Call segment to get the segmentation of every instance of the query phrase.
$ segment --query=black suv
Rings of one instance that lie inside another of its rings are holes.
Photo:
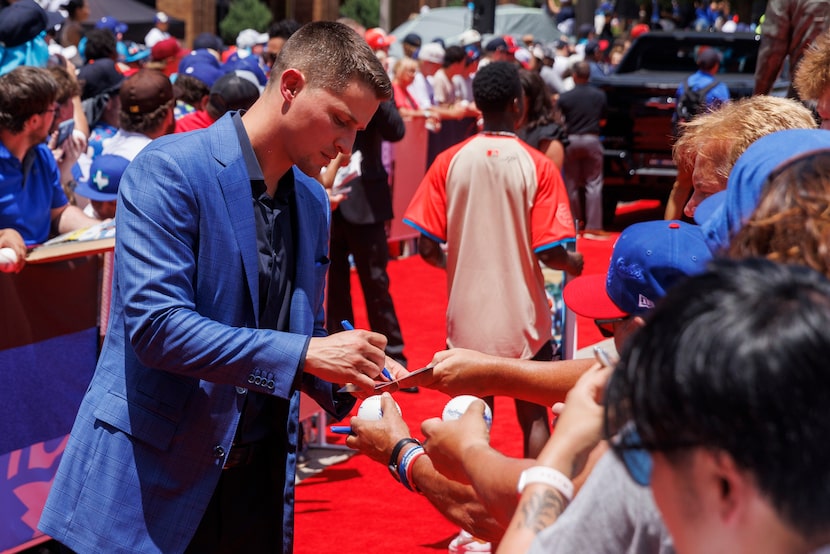
[[[653,31],[637,37],[613,74],[591,82],[606,91],[609,107],[602,138],[605,153],[604,180],[604,212],[612,219],[617,201],[656,198],[665,201],[677,174],[671,155],[672,142],[672,119],[675,109],[675,92],[680,83],[697,70],[695,59],[696,48],[703,45],[717,48],[724,57],[716,78],[728,85],[732,99],[751,95],[754,87],[754,75],[760,38],[752,33],[731,33],[680,31]],[[789,85],[786,68],[776,83],[772,95],[784,96]]]

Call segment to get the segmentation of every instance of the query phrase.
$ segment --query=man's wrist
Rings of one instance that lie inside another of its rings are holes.
[[[533,466],[523,471],[520,476],[517,487],[518,494],[522,494],[526,486],[533,484],[541,484],[552,488],[558,492],[568,503],[572,500],[574,493],[574,486],[570,478],[558,470],[545,466]]]
[[[394,479],[400,481],[399,473],[398,472],[399,466],[404,449],[409,445],[422,446],[419,440],[410,437],[405,437],[398,441],[392,450],[390,456],[387,466]]]

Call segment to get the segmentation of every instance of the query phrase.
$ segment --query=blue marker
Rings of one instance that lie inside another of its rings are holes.
[[[344,330],[355,330],[354,326],[347,320],[342,320],[341,325]],[[382,373],[388,380],[392,381],[393,379],[391,375],[388,370],[384,366]]]
[[[330,430],[332,433],[341,434],[351,434],[351,427],[349,426],[332,425],[331,427],[330,425]]]

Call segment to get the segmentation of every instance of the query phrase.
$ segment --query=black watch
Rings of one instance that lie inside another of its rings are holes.
[[[398,471],[398,458],[401,451],[406,444],[415,444],[421,446],[421,442],[414,438],[407,437],[400,440],[395,446],[392,451],[388,465],[388,468],[393,477],[396,481],[400,482],[400,477]]]

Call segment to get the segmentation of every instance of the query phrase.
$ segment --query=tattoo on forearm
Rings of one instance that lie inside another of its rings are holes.
[[[564,510],[566,506],[560,495],[552,489],[548,489],[538,492],[534,492],[530,497],[522,499],[520,507],[521,518],[517,519],[517,527],[531,529],[534,533],[538,533],[553,523]]]

